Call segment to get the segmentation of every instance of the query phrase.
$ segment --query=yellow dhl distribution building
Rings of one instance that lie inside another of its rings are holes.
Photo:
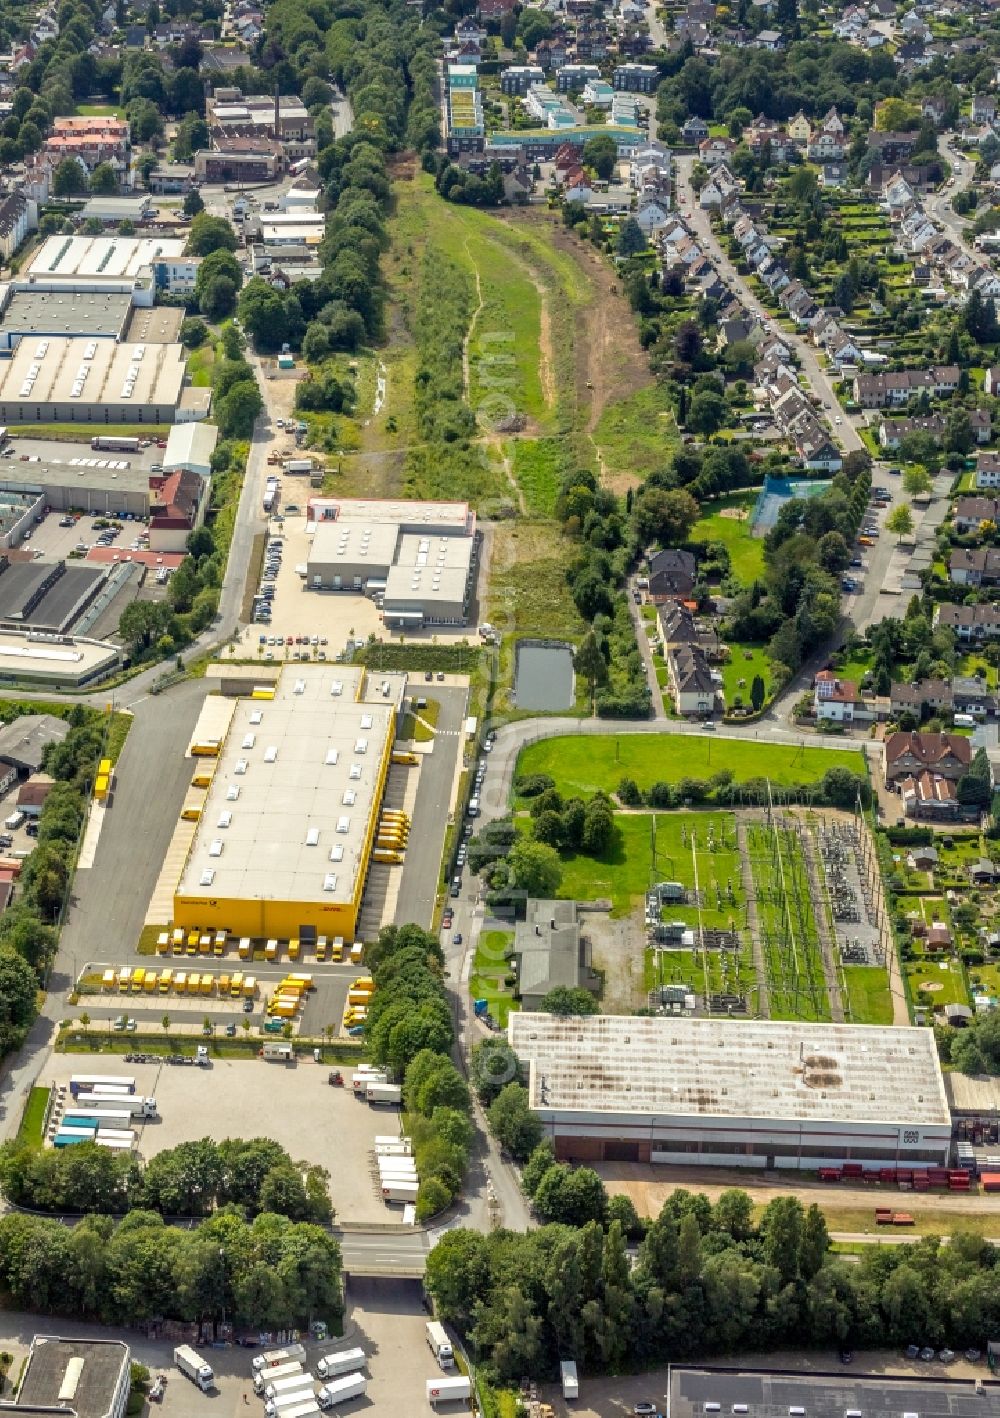
[[[216,767],[174,897],[174,926],[226,930],[234,936],[296,938],[309,926],[321,935],[353,938],[365,887],[405,681],[403,674],[380,674],[371,680],[362,667],[304,664],[284,667],[271,699],[239,699],[220,750]]]

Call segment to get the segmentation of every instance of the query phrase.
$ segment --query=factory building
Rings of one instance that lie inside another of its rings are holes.
[[[837,1418],[849,1414],[862,1418],[1000,1418],[1000,1388],[987,1373],[982,1379],[880,1373],[874,1374],[749,1370],[726,1365],[718,1368],[672,1365],[669,1371],[666,1410],[671,1418],[701,1418],[706,1413],[739,1414],[751,1418],[781,1418],[801,1414],[816,1418]]]
[[[0,629],[0,683],[21,685],[53,691],[74,692],[91,682],[104,678],[119,666],[121,656],[118,648],[111,644],[83,636],[48,634],[37,631],[7,630]]]
[[[132,304],[152,307],[157,291],[186,294],[193,290],[200,258],[184,255],[184,241],[178,238],[105,236],[89,237],[61,235],[49,237],[37,252],[26,272],[15,278],[13,288],[18,291],[117,293],[128,295]]]
[[[0,545],[13,546],[20,544],[27,530],[46,509],[60,512],[81,511],[97,515],[147,518],[150,507],[150,475],[142,466],[133,466],[125,456],[90,454],[89,450],[64,461],[23,463],[18,459],[5,460],[0,466]]]
[[[542,1013],[513,1013],[508,1024],[510,1044],[529,1070],[529,1105],[538,1113],[560,1159],[801,1170],[855,1163],[915,1167],[948,1165],[951,1121],[933,1034],[930,1030],[682,1017],[600,1016],[570,1019]]]
[[[33,423],[124,424],[165,424],[206,417],[210,404],[210,390],[186,387],[184,349],[178,344],[120,344],[108,339],[22,337],[10,358],[0,361],[0,423],[21,425]]]
[[[386,627],[404,629],[466,624],[475,587],[478,543],[474,514],[466,503],[447,503],[311,498],[308,512],[316,528],[307,565],[307,585],[314,590],[346,591],[368,596],[381,606]]]
[[[263,685],[248,698],[238,700],[221,744],[211,733],[203,746],[196,731],[202,769],[216,761],[174,897],[174,924],[185,928],[224,929],[240,937],[289,939],[318,934],[352,940],[360,911],[406,677],[389,674],[372,683],[362,667],[302,664],[284,668],[275,686]]]
[[[113,1340],[73,1339],[47,1335],[35,1335],[17,1385],[16,1399],[12,1402],[4,1400],[1,1411],[28,1418],[38,1415],[66,1414],[68,1418],[123,1418],[128,1401],[131,1382],[130,1350],[124,1342]]]

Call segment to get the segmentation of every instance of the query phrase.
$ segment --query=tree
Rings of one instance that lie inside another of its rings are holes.
[[[232,313],[236,306],[237,286],[227,275],[217,275],[201,281],[201,289],[199,295],[199,308],[206,318],[213,321],[221,321]]]
[[[552,989],[543,997],[538,1006],[538,1010],[562,1016],[591,1015],[599,1013],[599,1006],[593,994],[588,989],[559,986]]]
[[[549,1168],[540,1181],[533,1198],[535,1209],[544,1221],[561,1223],[570,1226],[582,1227],[593,1221],[603,1224],[606,1215],[607,1195],[603,1182],[593,1169],[584,1167],[573,1169],[563,1163],[556,1163]]]
[[[618,156],[616,141],[608,134],[599,134],[584,142],[582,156],[584,166],[592,168],[600,180],[607,181],[611,178],[616,168]]]
[[[609,797],[602,792],[594,795],[586,805],[582,827],[581,848],[589,854],[598,856],[607,851],[614,834],[615,827],[613,806]]]
[[[694,395],[691,400],[687,415],[687,427],[693,432],[707,438],[714,434],[725,424],[728,414],[728,406],[724,397],[720,394],[705,390]]]
[[[636,500],[633,510],[633,519],[637,534],[643,543],[658,542],[665,546],[676,547],[686,542],[700,513],[699,505],[690,492],[684,489],[667,490],[654,486],[647,486]]]
[[[88,181],[86,171],[78,160],[69,156],[60,161],[52,175],[52,191],[54,196],[63,197],[81,194],[87,191]]]
[[[20,1045],[36,1012],[37,978],[28,963],[7,944],[0,944],[0,1053],[6,1053]]]
[[[205,204],[199,192],[196,188],[192,188],[186,193],[182,206],[183,213],[187,218],[192,219],[204,210]]]
[[[832,529],[821,537],[817,548],[819,564],[831,574],[838,574],[850,565],[851,553],[846,540],[842,533]]]
[[[525,1161],[540,1143],[542,1134],[542,1124],[530,1108],[527,1089],[517,1082],[510,1082],[502,1089],[488,1109],[487,1116],[490,1128],[501,1144],[518,1161]]]
[[[180,341],[187,349],[194,349],[200,347],[205,341],[208,335],[208,330],[205,322],[195,317],[189,317],[182,322],[180,330]]]
[[[235,251],[238,244],[236,233],[231,225],[226,219],[213,216],[202,210],[193,219],[186,249],[189,255],[206,256],[219,249]]]
[[[262,411],[263,403],[256,380],[251,376],[235,384],[223,398],[217,401],[215,409],[216,422],[224,438],[248,439],[252,434],[254,422]]]
[[[931,475],[921,466],[910,466],[903,472],[903,485],[907,494],[913,497],[929,494],[933,487]]]
[[[562,869],[558,853],[550,846],[521,837],[514,845],[508,857],[509,884],[512,888],[528,897],[551,899],[557,895],[562,876]]]
[[[989,760],[985,750],[980,747],[973,758],[968,772],[959,779],[957,785],[957,796],[960,803],[967,806],[988,807],[992,798],[992,775]]]
[[[909,504],[903,503],[892,509],[886,520],[886,530],[897,536],[898,540],[912,533],[914,525],[913,515]]]
[[[277,350],[287,337],[287,324],[284,296],[260,277],[254,277],[247,284],[239,298],[239,317],[242,325],[257,347],[263,350]]]
[[[617,252],[620,257],[627,258],[636,255],[645,250],[647,245],[646,237],[638,223],[633,217],[628,217],[622,225],[619,232],[617,243]]]
[[[105,162],[96,166],[90,176],[89,188],[92,193],[104,195],[112,195],[117,194],[119,187],[118,179],[115,171],[110,163]]]
[[[762,675],[756,674],[752,678],[750,695],[751,697],[751,705],[755,713],[759,713],[763,707],[765,701],[766,693],[765,683]]]

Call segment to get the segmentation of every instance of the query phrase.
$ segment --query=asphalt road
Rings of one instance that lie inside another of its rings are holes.
[[[433,752],[422,757],[416,799],[394,919],[397,923],[416,922],[429,927],[433,916],[444,841],[451,803],[457,756],[462,742],[461,729],[467,711],[468,695],[467,689],[434,685],[425,687],[441,705]],[[416,677],[410,684],[415,694],[421,682]]]
[[[951,166],[954,179],[950,187],[945,186],[929,196],[924,203],[925,211],[969,255],[979,263],[983,260],[982,253],[976,251],[965,239],[965,223],[953,212],[952,201],[957,194],[972,185],[976,165],[953,147],[948,139],[942,138],[939,143],[939,149]]]
[[[408,1231],[392,1225],[384,1231],[344,1230],[335,1232],[342,1248],[343,1268],[346,1273],[356,1272],[363,1275],[385,1274],[390,1275],[422,1275],[431,1242],[428,1232],[423,1230]]]
[[[709,211],[700,208],[690,182],[691,172],[695,159],[690,155],[676,157],[678,194],[687,205],[686,220],[708,252],[719,273],[751,312],[764,322],[772,322],[774,318],[757,297],[749,283],[737,270],[721,246],[712,228]],[[834,437],[848,451],[863,449],[865,445],[838,400],[831,377],[820,362],[816,348],[801,336],[781,328],[780,337],[792,346],[808,384],[821,400]],[[843,420],[838,426],[832,422],[836,416]]]

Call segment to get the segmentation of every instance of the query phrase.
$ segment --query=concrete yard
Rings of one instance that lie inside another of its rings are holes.
[[[137,1119],[137,1146],[145,1160],[184,1141],[266,1136],[283,1145],[293,1159],[321,1165],[330,1172],[330,1193],[339,1221],[401,1223],[402,1207],[385,1205],[378,1194],[372,1151],[374,1136],[399,1132],[398,1111],[370,1106],[354,1096],[346,1070],[344,1088],[328,1085],[329,1067],[304,1060],[291,1065],[261,1060],[214,1060],[209,1068],[127,1063],[123,1058],[88,1054],[52,1055],[40,1074],[39,1083],[68,1085],[71,1074],[103,1074],[135,1077],[137,1093],[156,1097],[160,1118],[143,1123]]]

